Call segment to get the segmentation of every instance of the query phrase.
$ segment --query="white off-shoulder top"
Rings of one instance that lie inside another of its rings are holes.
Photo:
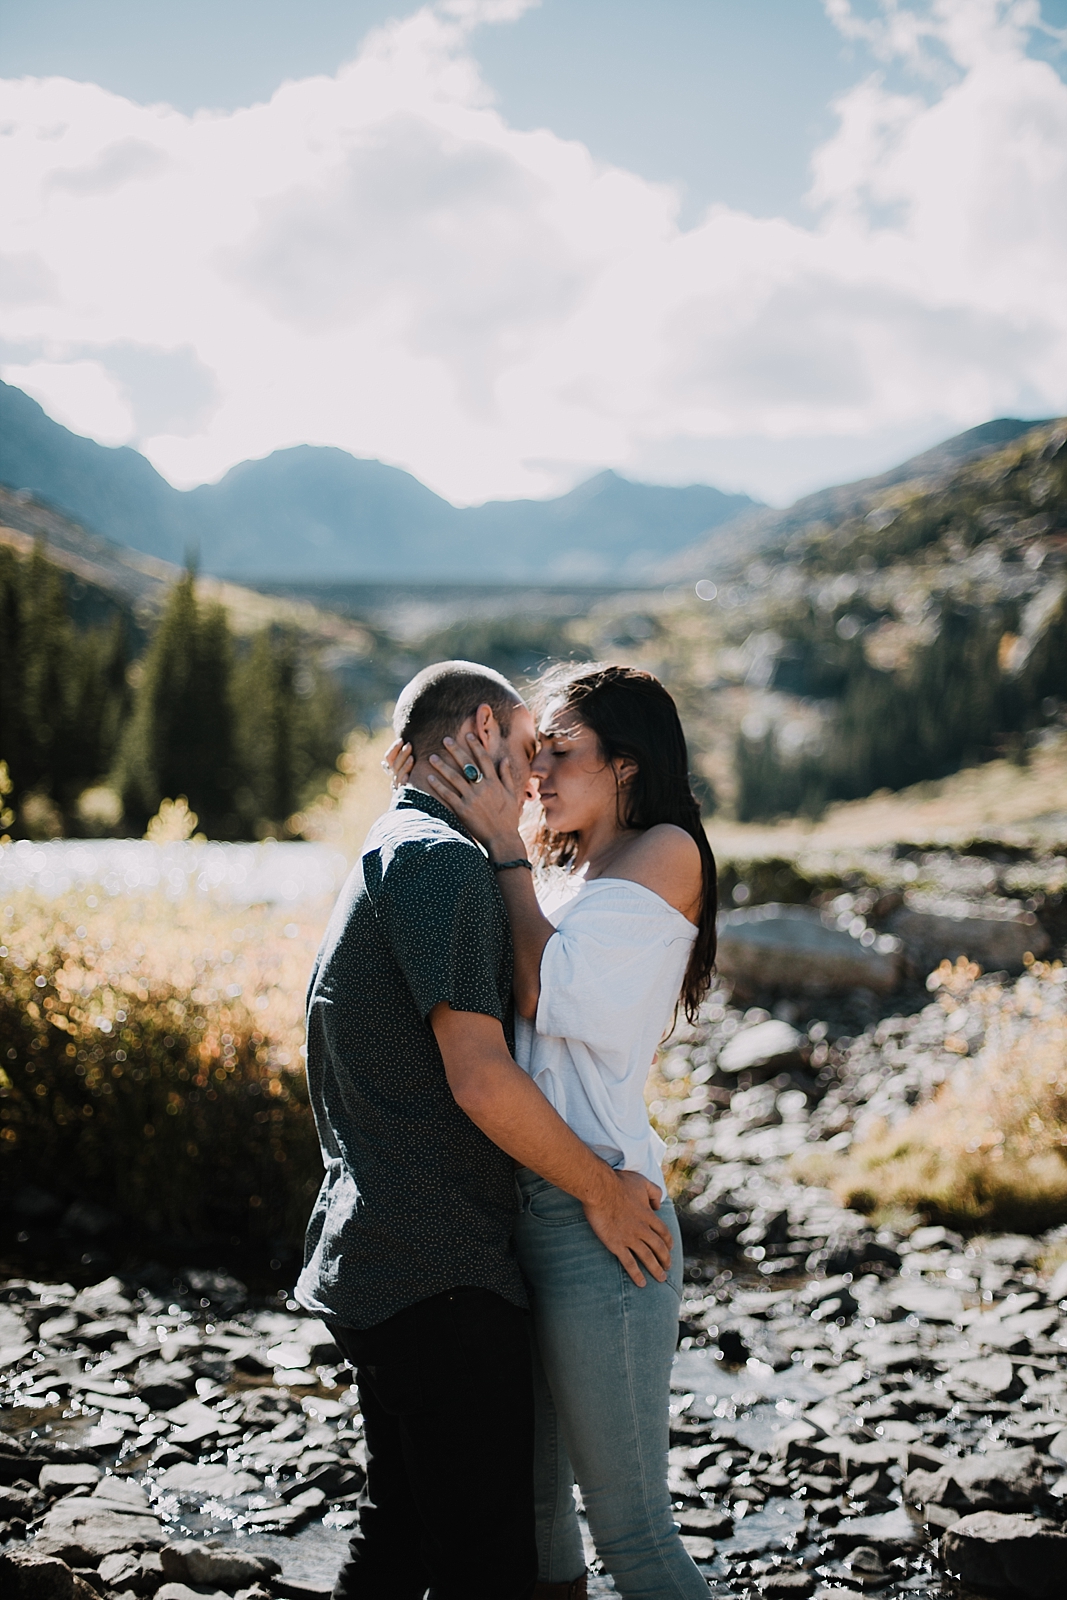
[[[611,1166],[638,1171],[663,1188],[662,1161],[665,1147],[649,1122],[643,1091],[656,1050],[674,1014],[696,929],[684,916],[650,889],[626,879],[599,878],[585,883],[561,905],[551,893],[542,902],[542,911],[558,928],[542,954],[540,996],[535,1019],[516,1018],[516,1058],[572,1130]]]

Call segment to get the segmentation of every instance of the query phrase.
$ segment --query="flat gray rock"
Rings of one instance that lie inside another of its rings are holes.
[[[890,1286],[887,1297],[892,1304],[927,1321],[934,1322],[955,1322],[963,1312],[963,1299],[957,1291],[920,1282],[898,1281]]]
[[[909,1504],[943,1506],[963,1513],[990,1510],[1009,1510],[1030,1506],[1041,1492],[1043,1479],[1040,1457],[1031,1447],[1011,1450],[977,1453],[948,1461],[935,1471],[918,1470],[909,1474],[904,1483],[904,1498]]]
[[[102,1473],[99,1467],[89,1464],[73,1464],[49,1463],[42,1467],[38,1479],[38,1487],[45,1493],[53,1497],[58,1497],[66,1494],[76,1488],[92,1488],[101,1481]]]
[[[161,1584],[164,1575],[159,1553],[152,1551],[137,1553],[124,1550],[104,1557],[98,1569],[101,1578],[108,1588],[119,1593],[130,1591],[137,1595],[153,1594]]]
[[[911,893],[889,919],[887,928],[901,940],[910,961],[923,972],[933,969],[943,960],[955,961],[962,956],[975,961],[986,970],[1022,971],[1026,953],[1041,957],[1049,947],[1049,937],[1032,912],[1017,903],[999,905],[986,903],[980,906],[961,900]]]
[[[947,1576],[980,1590],[1027,1596],[1029,1600],[1061,1600],[1067,1589],[1067,1531],[1030,1516],[984,1511],[964,1517],[941,1535],[939,1560]]]
[[[157,1360],[148,1362],[138,1370],[133,1380],[136,1394],[155,1410],[170,1410],[182,1404],[186,1399],[196,1377],[191,1367],[179,1361],[169,1362]]]
[[[0,1591],[6,1600],[92,1600],[96,1592],[64,1562],[57,1557],[41,1555],[34,1544],[29,1547],[14,1547],[0,1552]]]
[[[202,1588],[193,1588],[182,1582],[170,1581],[165,1583],[156,1590],[157,1600],[230,1600],[222,1589],[210,1594]]]
[[[130,1480],[110,1475],[101,1478],[92,1491],[90,1498],[93,1502],[106,1502],[109,1509],[135,1513],[148,1512],[150,1505],[148,1494],[144,1488]]]
[[[905,1508],[900,1507],[883,1514],[844,1519],[833,1528],[833,1539],[853,1545],[868,1544],[881,1548],[912,1545],[922,1542],[923,1529],[909,1514]]]
[[[868,945],[824,921],[820,912],[810,907],[772,904],[725,913],[719,920],[717,970],[738,988],[803,993],[843,992],[860,987],[887,994],[897,987],[902,966],[897,939],[885,935]]]
[[[279,1562],[268,1556],[256,1555],[193,1540],[186,1540],[166,1545],[159,1554],[165,1579],[202,1586],[212,1585],[233,1588],[266,1581],[281,1570]]]
[[[1015,1383],[1015,1371],[1009,1356],[991,1356],[962,1363],[950,1372],[946,1379],[947,1387],[954,1393],[966,1395],[967,1391],[998,1397],[1006,1396]]]
[[[741,1030],[728,1040],[720,1053],[718,1063],[720,1070],[732,1074],[765,1067],[779,1067],[800,1061],[800,1046],[806,1042],[804,1035],[782,1020],[769,1020]]]
[[[778,1596],[788,1600],[805,1600],[815,1592],[815,1580],[811,1573],[799,1570],[785,1570],[769,1573],[757,1580],[757,1588],[760,1594],[770,1600],[776,1600]]]
[[[190,1462],[182,1462],[167,1469],[158,1480],[164,1487],[184,1493],[196,1494],[201,1497],[233,1498],[258,1491],[262,1487],[260,1477],[247,1472],[235,1472],[223,1464],[201,1464]]]
[[[161,1522],[152,1515],[119,1510],[90,1496],[69,1496],[58,1501],[46,1515],[32,1547],[39,1554],[56,1556],[74,1566],[97,1566],[104,1557],[117,1551],[159,1549],[165,1543]]]

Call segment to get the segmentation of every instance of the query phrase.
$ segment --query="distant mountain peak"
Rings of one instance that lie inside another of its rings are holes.
[[[951,476],[960,466],[996,451],[1032,430],[1048,426],[1052,418],[1034,421],[1000,417],[960,433],[880,474],[820,490],[805,496],[783,510],[760,508],[732,520],[728,527],[718,529],[660,565],[658,575],[662,578],[686,579],[722,575],[741,562],[784,541],[803,528],[822,521],[837,522],[867,506],[878,493],[912,481],[934,481]]]
[[[218,482],[183,491],[172,488],[136,450],[105,448],[60,426],[24,392],[0,383],[0,484],[30,491],[98,534],[162,559],[182,563],[189,548],[198,549],[201,571],[253,582],[258,579],[472,581],[633,580],[707,530],[754,508],[753,500],[700,485],[676,489],[630,482],[609,467],[564,495],[548,500],[490,501],[480,506],[458,509],[402,469],[331,446],[297,444],[233,466]]]

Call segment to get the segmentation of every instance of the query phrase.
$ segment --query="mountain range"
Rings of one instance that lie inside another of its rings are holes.
[[[193,554],[203,572],[242,580],[324,582],[383,580],[436,581],[641,582],[669,557],[759,505],[749,497],[702,485],[674,488],[634,483],[608,470],[554,500],[493,501],[471,508],[456,508],[405,471],[334,448],[301,445],[236,465],[218,482],[178,491],[134,449],[106,447],[68,431],[21,390],[0,383],[0,483],[45,502],[91,531],[151,556],[179,564]]]
[[[808,494],[782,510],[763,506],[744,512],[661,564],[656,575],[662,578],[724,577],[757,554],[784,553],[792,540],[817,528],[836,529],[853,517],[868,513],[881,495],[907,483],[918,494],[948,483],[959,469],[997,451],[1034,430],[1047,426],[1052,419],[1026,420],[1001,417],[958,434],[882,473]]]
[[[401,469],[330,447],[300,445],[236,465],[216,483],[178,491],[135,449],[105,447],[58,424],[25,392],[0,382],[0,485],[77,521],[84,530],[149,557],[180,565],[193,556],[205,574],[242,581],[316,587],[357,582],[627,584],[722,576],[760,552],[786,548],[792,535],[818,524],[836,526],[897,484],[936,485],[965,465],[1008,444],[1042,423],[1003,417],[963,432],[877,476],[817,491],[781,511],[709,486],[667,487],[632,482],[608,470],[556,499],[497,501],[459,509]]]

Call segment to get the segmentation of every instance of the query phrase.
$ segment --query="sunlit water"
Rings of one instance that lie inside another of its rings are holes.
[[[256,844],[183,842],[160,845],[141,840],[61,840],[39,843],[26,840],[0,846],[0,894],[31,888],[47,897],[87,890],[111,897],[158,892],[175,901],[193,897],[242,905],[265,903],[284,905],[335,895],[347,874],[348,862],[340,852],[316,843],[268,841]]]

